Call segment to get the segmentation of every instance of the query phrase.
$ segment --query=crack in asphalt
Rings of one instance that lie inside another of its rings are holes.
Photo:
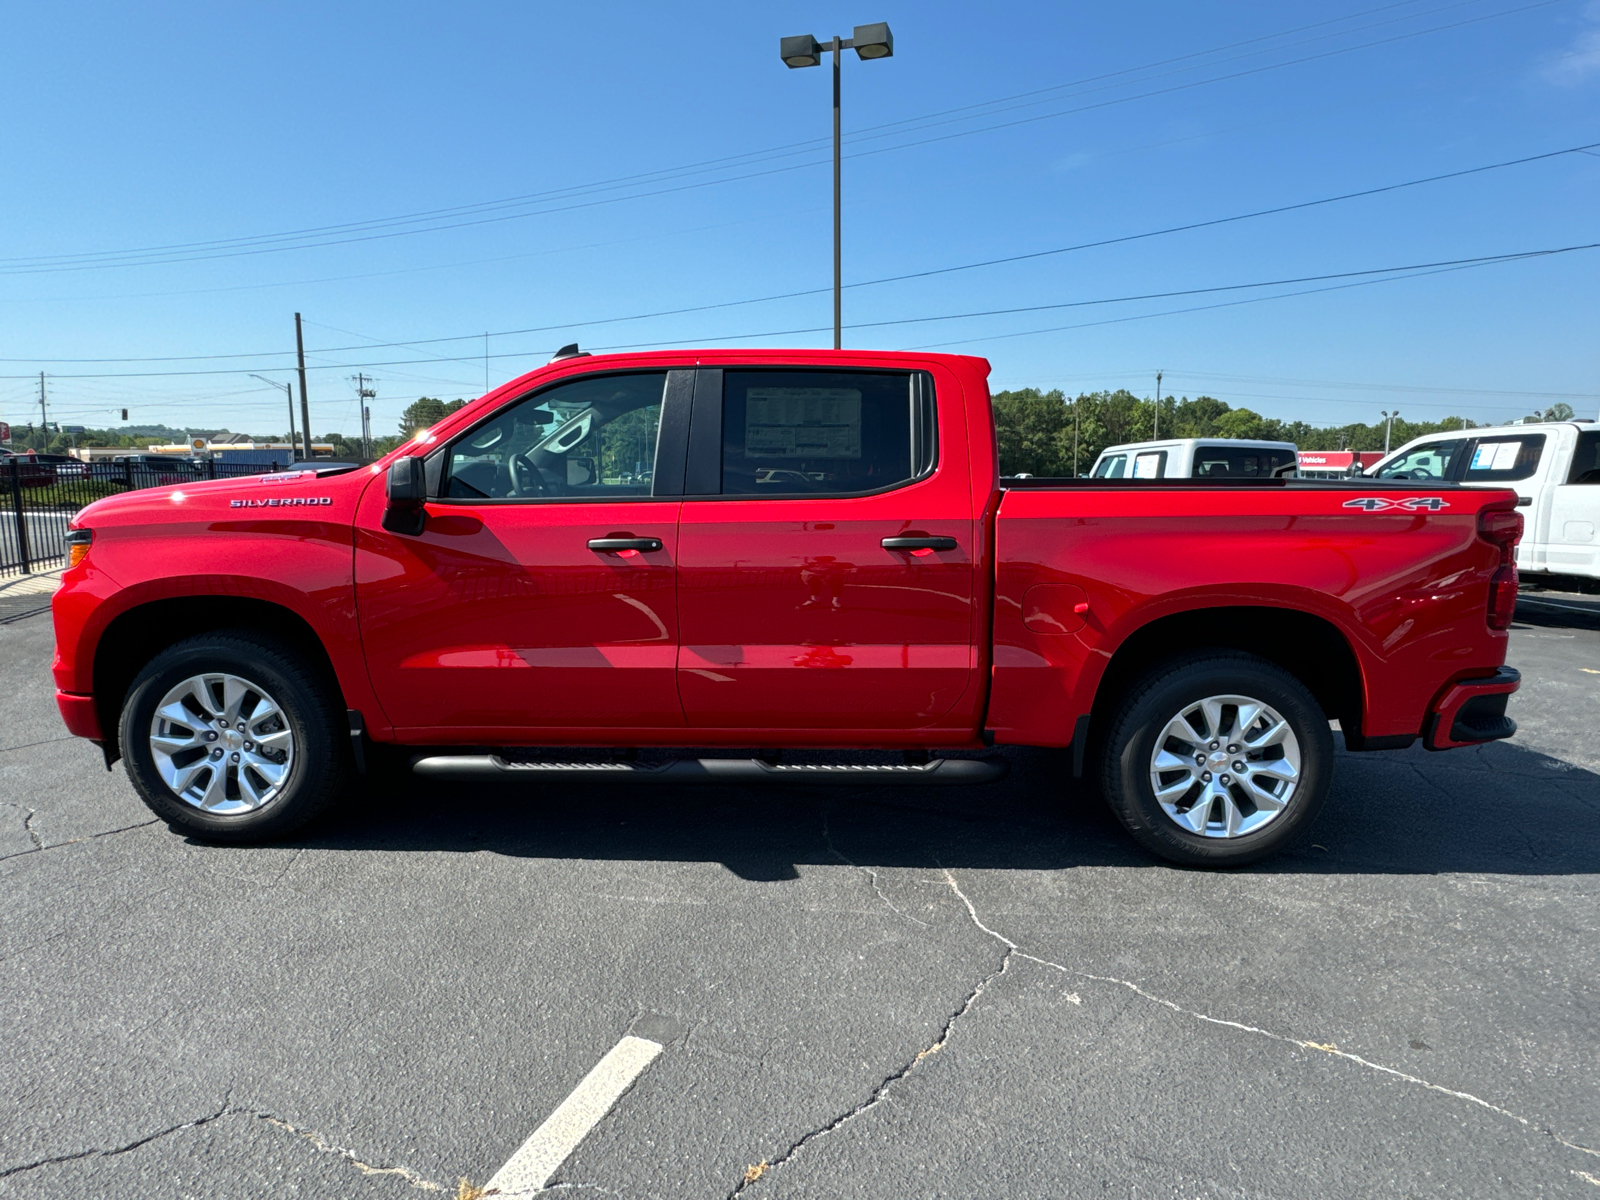
[[[1026,953],[1011,939],[984,924],[972,902],[961,889],[948,869],[941,868],[950,887],[966,907],[975,926],[1007,947],[1008,953],[1074,977],[1121,986],[1143,998],[1177,1013],[1204,1022],[1252,1034],[1285,1044],[1326,1054],[1419,1087],[1474,1104],[1517,1123],[1528,1130],[1541,1132],[1567,1148],[1600,1158],[1600,1151],[1570,1141],[1550,1128],[1468,1092],[1453,1089],[1340,1049],[1334,1044],[1297,1038],[1229,1019],[1216,1017],[1186,1007],[1148,991],[1133,981],[1086,972]]]
[[[33,849],[18,851],[0,856],[0,861],[21,857],[68,846],[76,845],[146,827],[158,823],[159,817],[115,829],[94,833],[87,836],[44,845],[28,826],[30,834],[37,844]],[[29,820],[34,813],[30,812]]]
[[[35,850],[44,849],[42,840],[31,824],[33,818],[37,814],[37,810],[29,809],[23,820],[23,826],[33,844]]]
[[[362,1160],[353,1150],[329,1142],[315,1131],[302,1129],[285,1120],[269,1113],[245,1110],[235,1110],[244,1112],[277,1128],[304,1139],[320,1152],[334,1155],[347,1161],[364,1175],[373,1176],[393,1175],[400,1178],[419,1190],[444,1192],[450,1190],[445,1185],[428,1180],[405,1166],[374,1166]]]
[[[363,1174],[371,1176],[395,1175],[420,1190],[444,1192],[451,1190],[442,1184],[436,1183],[403,1166],[382,1167],[366,1163],[352,1150],[329,1142],[315,1131],[302,1129],[271,1113],[237,1106],[225,1102],[217,1111],[158,1131],[123,1145],[111,1148],[94,1148],[51,1157],[1,1170],[0,1179],[52,1165],[93,1157],[112,1157],[133,1151],[172,1134],[206,1125],[227,1117],[242,1116],[253,1118],[308,1141],[318,1151],[343,1158]]]
[[[0,753],[6,753],[45,745],[78,740],[73,734],[60,737],[48,738],[37,742],[5,747],[0,747]]]
[[[0,1171],[0,1179],[30,1171],[46,1166],[92,1157],[112,1157],[133,1151],[171,1134],[205,1125],[238,1111],[226,1103],[217,1111],[158,1131],[121,1146],[109,1148],[95,1148],[46,1158]]]
[[[882,1103],[897,1084],[911,1074],[927,1059],[942,1050],[948,1042],[957,1024],[973,1007],[989,986],[1008,971],[1013,956],[1018,953],[1013,946],[1003,954],[999,966],[981,979],[967,995],[960,1006],[947,1018],[936,1040],[921,1050],[907,1063],[883,1079],[862,1102],[825,1124],[811,1130],[792,1143],[778,1156],[747,1168],[743,1178],[728,1194],[728,1200],[734,1199],[787,1164],[810,1143],[835,1132]]]
[[[873,892],[882,903],[897,915],[923,928],[932,928],[931,923],[922,921],[905,912],[892,903],[881,889],[877,871],[872,868],[861,866],[838,849],[832,838],[829,826],[829,811],[825,808],[822,812],[822,837],[829,851],[843,863],[868,875]]]

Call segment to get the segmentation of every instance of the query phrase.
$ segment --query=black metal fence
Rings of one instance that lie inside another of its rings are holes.
[[[130,490],[220,478],[252,476],[273,472],[273,465],[173,459],[171,463],[129,462],[50,462],[21,457],[0,458],[0,577],[51,570],[66,565],[66,529],[75,513],[97,499]]]

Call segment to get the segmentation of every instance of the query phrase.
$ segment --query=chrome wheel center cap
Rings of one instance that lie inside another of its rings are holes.
[[[1213,772],[1220,772],[1228,769],[1232,757],[1226,751],[1220,750],[1210,754],[1208,760],[1208,768]]]

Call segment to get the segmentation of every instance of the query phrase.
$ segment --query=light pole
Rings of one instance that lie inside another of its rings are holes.
[[[1158,369],[1156,373],[1156,386],[1155,407],[1153,425],[1153,440],[1159,440],[1159,417],[1161,397],[1161,385],[1163,377],[1163,371]]]
[[[854,27],[852,39],[845,39],[835,36],[827,43],[818,43],[811,34],[780,38],[780,54],[785,64],[792,69],[819,65],[823,52],[833,52],[833,183],[834,349],[841,349],[842,341],[841,171],[840,92],[840,62],[843,49],[855,49],[860,59],[868,61],[893,56],[893,38],[887,22]]]
[[[285,388],[289,411],[289,440],[291,452],[291,463],[294,459],[296,438],[293,396],[293,385],[289,383],[280,383],[250,372],[250,377],[258,379],[275,387],[280,385]]]
[[[1386,420],[1385,448],[1384,452],[1386,456],[1389,453],[1392,428],[1393,421],[1399,416],[1398,410],[1391,412],[1383,410],[1382,413]]]

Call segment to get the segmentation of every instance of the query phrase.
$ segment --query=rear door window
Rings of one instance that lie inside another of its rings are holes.
[[[1568,483],[1581,484],[1600,484],[1600,431],[1584,431],[1579,434],[1578,441],[1568,479]]]
[[[1197,478],[1220,477],[1270,478],[1287,469],[1291,471],[1296,467],[1296,452],[1286,449],[1221,445],[1202,445],[1196,448],[1192,475]]]
[[[800,370],[728,370],[724,374],[722,448],[722,493],[730,495],[798,495],[843,496],[887,490],[927,476],[936,465],[933,378],[925,372],[843,372]]]
[[[1459,439],[1421,444],[1400,455],[1378,471],[1376,477],[1385,479],[1449,480],[1452,468],[1465,443]]]
[[[1509,482],[1527,479],[1536,473],[1547,437],[1542,433],[1502,437],[1484,438],[1475,443],[1463,478],[1464,482]]]
[[[1132,478],[1149,479],[1160,478],[1164,475],[1167,456],[1166,450],[1135,454],[1133,462]]]

